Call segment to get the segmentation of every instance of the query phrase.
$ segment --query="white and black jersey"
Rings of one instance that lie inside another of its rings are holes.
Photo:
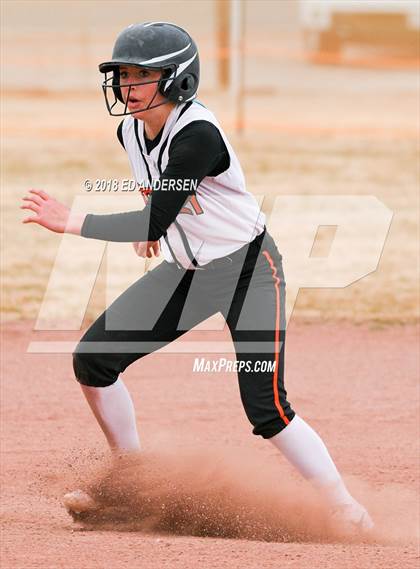
[[[119,137],[128,155],[134,177],[147,199],[146,207],[142,211],[108,215],[88,215],[82,229],[82,236],[113,241],[154,241],[159,239],[166,260],[188,268],[203,266],[214,259],[226,256],[253,240],[264,228],[265,218],[253,196],[246,190],[244,176],[238,160],[224,133],[213,114],[197,101],[176,106],[171,112],[162,130],[154,140],[150,141],[144,136],[144,122],[129,116],[120,124]]]

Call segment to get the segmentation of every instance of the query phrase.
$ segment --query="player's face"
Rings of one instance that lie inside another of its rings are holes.
[[[120,66],[120,81],[122,97],[127,104],[127,108],[131,113],[137,109],[141,110],[147,108],[150,103],[153,106],[166,100],[161,93],[157,92],[158,87],[158,83],[148,83],[152,81],[158,81],[161,77],[162,72],[159,70],[155,70],[133,66]],[[130,89],[129,84],[134,84]],[[136,118],[136,113],[132,115]]]

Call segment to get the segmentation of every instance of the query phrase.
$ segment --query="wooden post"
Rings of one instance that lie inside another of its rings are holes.
[[[218,78],[219,85],[222,89],[227,90],[230,84],[230,42],[231,20],[231,11],[230,0],[215,0],[216,2],[217,52]]]
[[[235,129],[238,134],[243,132],[245,125],[245,116],[244,103],[245,95],[244,72],[245,28],[245,16],[246,0],[231,0],[231,47],[232,51],[231,62],[231,89],[232,97],[235,107]]]

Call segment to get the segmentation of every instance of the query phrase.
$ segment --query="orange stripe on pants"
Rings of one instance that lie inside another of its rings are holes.
[[[271,257],[267,250],[263,250],[263,254],[269,262],[273,277],[276,294],[276,310],[275,333],[275,368],[273,376],[273,383],[274,399],[275,405],[282,419],[287,426],[289,421],[285,414],[283,409],[280,403],[278,389],[278,378],[280,339],[280,293],[279,286],[280,280],[277,275],[277,270]]]

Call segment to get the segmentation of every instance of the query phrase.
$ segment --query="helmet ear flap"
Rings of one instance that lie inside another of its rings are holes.
[[[176,78],[172,87],[170,95],[170,100],[180,103],[189,100],[194,97],[197,89],[198,81],[198,77],[191,73],[185,73],[179,78]]]
[[[120,75],[118,67],[115,67],[112,72],[113,72],[112,86],[115,97],[121,102],[125,103],[124,102],[120,88],[118,85],[120,84]]]
[[[187,74],[183,79],[180,86],[182,90],[188,92],[195,87],[195,80],[192,74]]]

